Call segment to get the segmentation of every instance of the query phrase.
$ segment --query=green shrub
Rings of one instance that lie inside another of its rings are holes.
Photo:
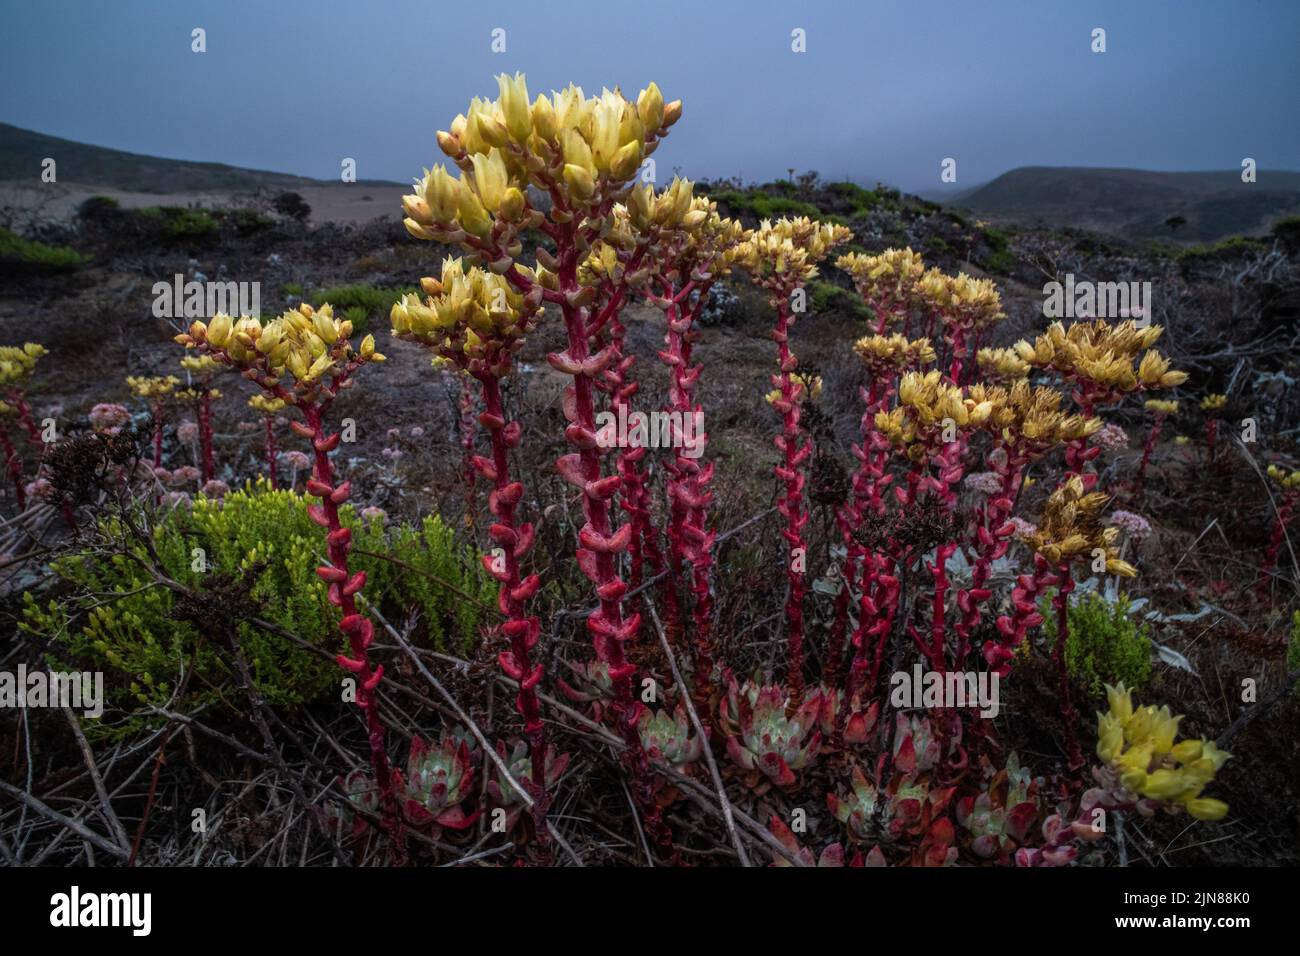
[[[268,229],[274,225],[274,220],[256,210],[244,208],[237,208],[223,213],[222,217],[239,235],[244,236]]]
[[[819,314],[835,312],[862,317],[870,316],[871,312],[865,303],[854,293],[830,282],[815,280],[809,284],[812,313]]]
[[[733,214],[738,216],[745,215],[760,220],[778,218],[782,216],[802,216],[829,221],[838,218],[826,216],[816,205],[780,196],[771,196],[764,192],[756,191],[743,192],[738,190],[727,190],[711,195],[715,201],[726,204]]]
[[[301,299],[305,293],[304,288],[301,283],[295,282],[289,282],[282,285],[280,289],[281,294],[285,296],[295,296]]]
[[[205,705],[218,711],[244,707],[214,649],[191,623],[173,618],[174,593],[153,583],[138,561],[120,554],[106,560],[97,552],[67,556],[54,562],[55,595],[40,602],[29,592],[24,595],[23,630],[51,642],[51,658],[65,665],[105,671],[106,701],[122,708],[167,704],[181,672],[194,667],[183,708]],[[274,623],[333,654],[342,649],[337,610],[326,602],[326,585],[314,574],[324,548],[321,529],[308,518],[304,496],[288,491],[272,491],[261,481],[220,501],[197,498],[192,509],[176,508],[155,526],[152,543],[164,572],[178,583],[200,590],[218,574],[253,580],[249,615]],[[363,597],[399,620],[418,614],[417,639],[433,647],[463,651],[475,640],[484,606],[495,603],[495,585],[439,517],[426,517],[419,526],[399,525],[386,530],[381,520],[362,521],[350,505],[342,510],[343,523],[354,530],[354,548],[403,563],[354,552],[352,568],[369,573]],[[236,632],[258,687],[272,704],[286,708],[338,694],[342,674],[331,658],[314,654],[281,636],[240,620]],[[123,540],[126,532],[113,520],[100,529],[111,540]],[[206,571],[194,571],[198,548],[202,548]],[[133,552],[143,559],[145,548],[136,544]]]
[[[314,291],[307,297],[313,305],[318,307],[327,303],[353,321],[355,333],[364,333],[376,317],[386,320],[393,305],[406,294],[420,291],[413,287],[384,289],[362,284],[340,286]],[[361,316],[359,320],[353,316]]]
[[[1092,591],[1071,602],[1068,612],[1068,632],[1065,651],[1068,673],[1095,695],[1102,693],[1104,684],[1115,684],[1121,680],[1131,688],[1141,688],[1150,677],[1152,645],[1147,624],[1133,621],[1129,615],[1130,601],[1122,595],[1113,604],[1100,594]],[[1043,609],[1045,634],[1050,646],[1056,641],[1056,611],[1047,604]]]
[[[216,218],[206,210],[183,207],[164,206],[160,207],[146,207],[137,211],[137,215],[147,221],[152,220],[154,233],[159,240],[170,242],[177,242],[210,238],[219,232],[219,224]]]
[[[86,257],[69,247],[52,245],[23,238],[7,229],[0,229],[0,263],[16,271],[45,272],[65,272],[74,270],[88,261]]]

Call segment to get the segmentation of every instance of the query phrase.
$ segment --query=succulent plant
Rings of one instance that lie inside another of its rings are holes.
[[[417,736],[413,738],[406,773],[395,772],[396,788],[402,795],[404,812],[411,825],[430,827],[435,837],[445,828],[460,830],[470,827],[482,811],[466,812],[462,803],[472,796],[475,771],[468,740],[457,731],[444,736],[435,747]]]
[[[572,682],[558,677],[556,682],[562,693],[571,700],[578,703],[589,704],[594,718],[600,720],[613,697],[614,690],[608,664],[598,659],[585,663],[566,662],[573,674]]]
[[[971,835],[971,851],[978,857],[1006,862],[1014,851],[1026,842],[1032,825],[1038,816],[1040,808],[1037,796],[1041,781],[1033,778],[1030,772],[1020,766],[1018,756],[1013,752],[1007,758],[1006,766],[995,774],[985,789],[976,796],[966,796],[957,801],[956,810],[957,823]]]
[[[822,735],[818,727],[820,700],[810,697],[791,714],[786,715],[790,699],[782,686],[762,685],[748,680],[742,687],[729,675],[727,694],[721,705],[722,726],[727,736],[727,752],[732,761],[747,774],[746,783],[765,789],[769,786],[788,787],[795,783],[795,772],[809,766],[819,753]]]
[[[838,843],[833,843],[826,846],[818,856],[813,851],[800,845],[794,833],[778,817],[772,816],[768,829],[799,861],[802,866],[825,868],[845,868],[844,847]],[[883,859],[867,861],[861,853],[856,853],[847,866],[855,867],[884,865]],[[782,868],[796,866],[783,856],[775,853],[771,867]]]
[[[358,810],[371,814],[378,814],[380,807],[380,795],[372,775],[364,769],[357,769],[337,781],[346,796],[346,801],[330,800],[319,811],[321,821],[327,832],[344,842],[355,840],[364,834],[369,828],[368,820]]]
[[[636,725],[647,753],[652,759],[665,761],[680,769],[699,759],[703,751],[703,743],[700,737],[694,733],[684,708],[679,705],[674,714],[670,715],[666,707],[655,712],[647,708],[641,711]]]
[[[505,830],[512,830],[525,809],[523,799],[517,790],[503,779],[493,764],[486,788],[493,804],[506,811]],[[504,741],[498,740],[496,746],[497,751],[514,779],[527,787],[532,777],[532,763],[528,743],[523,740],[516,740],[512,749],[508,753]],[[553,746],[547,745],[544,759],[546,791],[552,790],[568,766],[570,759],[569,754],[557,754]]]

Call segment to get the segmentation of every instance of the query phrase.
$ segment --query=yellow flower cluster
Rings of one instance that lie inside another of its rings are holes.
[[[421,284],[428,294],[422,302],[418,295],[409,294],[393,306],[389,317],[394,335],[433,348],[439,359],[463,368],[471,360],[495,361],[520,347],[538,312],[537,296],[523,296],[502,276],[474,267],[466,269],[462,259],[444,259],[440,279],[425,278]]]
[[[260,319],[242,316],[237,319],[218,313],[207,323],[194,321],[188,333],[176,336],[177,343],[200,350],[199,360],[208,359],[219,365],[230,365],[249,373],[249,377],[265,388],[276,387],[287,377],[292,380],[283,397],[295,404],[313,401],[321,397],[322,381],[350,372],[349,366],[371,361],[382,362],[386,357],[375,351],[374,337],[368,334],[355,352],[349,342],[353,323],[335,318],[329,303],[315,309],[305,303],[264,324]]]
[[[1268,465],[1267,474],[1285,491],[1300,489],[1300,470],[1289,471],[1277,465]]]
[[[847,227],[813,221],[805,217],[783,218],[774,222],[765,219],[736,249],[736,262],[746,270],[756,282],[777,296],[786,296],[818,275],[817,265],[833,247],[852,239],[852,233]]]
[[[286,407],[286,403],[281,398],[271,397],[261,394],[256,394],[249,398],[248,404],[251,408],[266,415],[275,415],[281,411]]]
[[[1101,429],[1103,422],[1098,418],[1065,413],[1060,409],[1064,398],[1058,390],[1047,387],[1032,387],[1024,380],[1008,386],[977,383],[969,388],[968,397],[977,403],[988,403],[992,409],[985,424],[1009,447],[1014,447],[1033,454],[1041,454],[1058,445],[1087,438]]]
[[[1170,370],[1169,360],[1151,348],[1163,332],[1162,326],[1151,325],[1140,329],[1131,319],[1114,325],[1103,319],[1089,322],[1077,322],[1066,329],[1062,323],[1054,323],[1032,343],[1021,340],[1013,347],[1022,360],[1033,367],[1053,369],[1068,380],[1091,383],[1113,397],[1142,389],[1173,387],[1187,380],[1187,373]]]
[[[173,393],[175,389],[181,382],[174,376],[153,376],[149,377],[141,376],[129,376],[126,380],[129,387],[134,395],[140,398],[148,400],[159,400]]]
[[[1103,526],[1101,512],[1108,500],[1108,496],[1100,492],[1085,493],[1083,480],[1075,474],[1051,494],[1044,508],[1043,516],[1036,531],[1028,537],[1027,543],[1054,565],[1080,558],[1091,559],[1098,550],[1104,552],[1106,572],[1130,578],[1136,575],[1136,569],[1118,557],[1118,551],[1114,546],[1119,534],[1118,528]]]
[[[916,303],[917,286],[926,270],[921,256],[909,248],[901,249],[889,248],[876,256],[850,252],[836,259],[836,266],[850,275],[860,296],[876,311],[878,320],[886,315],[891,319],[900,317]]]
[[[897,446],[908,447],[908,456],[919,461],[925,454],[924,447],[916,442],[932,443],[944,427],[951,423],[960,429],[977,428],[986,422],[993,409],[992,402],[972,399],[961,388],[948,383],[938,369],[924,373],[908,372],[900,380],[898,390],[899,405],[891,410],[878,412],[875,419],[876,428]]]
[[[1032,367],[1012,348],[985,348],[977,350],[977,361],[985,375],[997,380],[1007,382],[1014,382],[1026,379]]]
[[[580,283],[587,286],[622,279],[625,264],[636,247],[644,247],[639,269],[627,278],[633,287],[643,285],[655,273],[675,283],[683,282],[703,270],[713,277],[729,272],[739,243],[748,235],[740,223],[718,215],[715,203],[706,197],[693,195],[694,183],[676,177],[668,188],[656,194],[648,184],[633,187],[629,192],[626,205],[616,204],[611,211],[609,231],[592,250],[578,271]]]
[[[1200,409],[1207,412],[1221,411],[1227,404],[1227,399],[1226,395],[1217,393],[1211,393],[1203,398],[1199,404]]]
[[[223,370],[223,364],[206,353],[192,356],[185,356],[180,360],[180,364],[187,372],[201,380],[206,380]],[[214,320],[220,316],[214,316]]]
[[[10,387],[18,384],[28,378],[34,370],[38,360],[49,352],[40,344],[29,342],[20,347],[10,346],[0,347],[0,387]]]
[[[1223,819],[1229,806],[1221,800],[1200,796],[1231,755],[1205,739],[1191,739],[1175,742],[1182,716],[1174,717],[1167,706],[1157,708],[1151,705],[1134,708],[1130,690],[1121,683],[1116,687],[1106,686],[1109,711],[1098,715],[1098,735],[1097,754],[1118,776],[1124,788],[1143,797],[1182,806],[1193,818],[1210,821]]]
[[[539,224],[542,216],[529,207],[525,192],[530,184],[552,195],[552,220],[561,221],[593,212],[633,178],[642,161],[681,114],[680,100],[665,104],[658,87],[652,83],[631,103],[620,92],[605,90],[597,97],[586,97],[576,85],[530,102],[524,75],[499,75],[499,97],[495,100],[473,98],[467,114],[457,115],[449,130],[437,133],[439,147],[460,167],[458,177],[440,165],[425,173],[412,194],[403,197],[406,228],[417,238],[461,243],[467,236],[486,241],[499,221],[519,227]]]
[[[795,372],[791,374],[793,388],[793,398],[796,405],[806,398],[817,400],[821,396],[823,389],[823,383],[821,377],[809,373]],[[769,405],[775,406],[782,398],[781,389],[774,389],[766,394],[765,398]]]
[[[1153,413],[1165,415],[1173,415],[1177,413],[1180,403],[1176,400],[1151,399],[1144,402],[1144,407]]]
[[[926,337],[910,341],[900,334],[886,335],[870,335],[859,339],[853,346],[854,351],[872,373],[877,375],[900,371],[909,367],[928,364],[936,360],[936,354],[930,340]]]
[[[1001,305],[1000,295],[991,279],[975,279],[963,272],[954,278],[934,267],[925,273],[917,286],[917,294],[923,307],[937,314],[945,325],[957,326],[967,331],[989,327],[1005,318]]]

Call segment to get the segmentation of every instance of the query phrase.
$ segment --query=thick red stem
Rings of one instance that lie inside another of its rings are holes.
[[[501,626],[511,645],[510,651],[501,654],[498,659],[503,671],[521,685],[515,704],[524,721],[524,733],[529,743],[532,775],[533,815],[537,840],[543,845],[550,840],[545,819],[549,801],[546,789],[546,742],[536,687],[543,677],[543,665],[532,661],[531,654],[539,639],[540,626],[537,618],[526,614],[525,603],[537,590],[540,581],[536,574],[521,579],[519,561],[532,545],[533,526],[519,524],[515,512],[523,491],[522,485],[510,480],[508,450],[519,441],[519,427],[506,422],[502,404],[499,378],[488,369],[478,374],[485,411],[481,419],[491,437],[492,466],[488,477],[493,486],[488,505],[496,521],[489,530],[497,549],[483,560],[489,572],[501,584],[497,604],[507,621]]]
[[[265,434],[264,451],[265,459],[268,469],[270,483],[272,490],[278,490],[277,448],[274,430],[274,417],[268,414],[265,418]]]
[[[351,574],[348,566],[351,532],[343,527],[339,515],[339,505],[348,499],[349,483],[335,487],[329,451],[338,445],[339,435],[327,433],[323,421],[323,408],[319,403],[301,406],[308,427],[311,431],[314,456],[313,478],[308,487],[310,493],[320,498],[321,504],[312,508],[313,519],[327,529],[327,552],[330,564],[318,569],[318,574],[329,583],[328,598],[343,613],[339,628],[348,639],[351,655],[337,655],[339,665],[354,676],[357,684],[356,702],[366,721],[372,768],[379,794],[383,825],[397,847],[401,847],[401,827],[385,740],[385,732],[378,710],[378,687],[382,679],[383,665],[371,666],[368,649],[373,641],[373,624],[356,608],[355,597],[365,583],[365,572]]]
[[[22,462],[17,453],[6,427],[0,426],[0,451],[3,451],[8,471],[15,490],[16,498],[19,510],[25,510],[27,498],[24,486]]]
[[[777,321],[773,336],[778,346],[780,374],[776,379],[780,392],[782,432],[774,441],[784,460],[774,471],[784,483],[784,496],[778,500],[778,509],[787,521],[782,533],[787,543],[786,567],[788,592],[785,608],[787,623],[787,678],[790,706],[796,708],[802,703],[804,690],[804,636],[803,605],[806,588],[806,544],[801,534],[809,516],[803,509],[803,490],[806,480],[802,469],[811,452],[810,446],[800,443],[800,397],[795,393],[798,387],[792,374],[798,365],[789,346],[789,333],[792,322],[788,297],[778,295],[776,299]]]

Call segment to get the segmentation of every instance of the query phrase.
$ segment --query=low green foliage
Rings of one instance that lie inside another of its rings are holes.
[[[1014,271],[1016,264],[1016,259],[1010,248],[1010,237],[1006,232],[992,227],[986,227],[983,231],[983,237],[990,247],[991,251],[982,257],[981,264],[987,271],[1000,274],[1010,274]]]
[[[808,287],[811,294],[811,309],[814,314],[835,313],[864,317],[872,316],[871,309],[854,293],[830,282],[815,280]]]
[[[174,242],[210,238],[219,232],[219,224],[216,218],[206,210],[182,207],[162,206],[160,207],[148,207],[138,210],[138,214],[145,219],[159,221],[160,237],[164,240]]]
[[[342,675],[331,656],[343,648],[336,610],[326,600],[326,585],[314,574],[324,548],[323,531],[308,518],[304,496],[287,491],[272,491],[262,482],[219,500],[197,499],[191,509],[175,508],[156,526],[152,543],[165,574],[174,581],[223,600],[213,582],[253,579],[248,603],[226,609],[260,690],[273,705],[288,707],[338,694]],[[184,706],[204,705],[219,710],[246,705],[232,685],[211,640],[192,623],[173,616],[177,601],[172,590],[156,585],[138,561],[122,553],[109,559],[91,552],[54,561],[55,595],[39,600],[26,593],[22,629],[51,643],[51,658],[74,668],[105,670],[107,702],[126,708],[167,705],[182,673],[192,668]],[[484,610],[495,602],[495,585],[439,517],[426,517],[419,526],[399,525],[385,529],[382,519],[362,520],[350,506],[343,508],[342,521],[354,531],[352,569],[368,571],[363,597],[400,621],[418,614],[417,636],[430,646],[463,651],[474,641]],[[270,622],[329,652],[322,656],[240,618],[245,615]],[[110,540],[125,540],[126,531],[112,520],[99,529]],[[146,549],[136,544],[131,553],[143,560]]]
[[[420,291],[413,287],[393,288],[387,289],[361,284],[354,284],[314,290],[306,297],[315,307],[328,303],[332,305],[337,315],[341,313],[353,322],[354,332],[359,334],[367,332],[371,322],[377,318],[385,320],[393,305],[406,294]]]
[[[734,216],[748,216],[758,220],[778,218],[782,216],[803,216],[828,221],[836,217],[828,217],[814,204],[779,196],[771,196],[764,192],[755,190],[744,192],[737,190],[727,190],[711,195],[715,201],[725,204]]]
[[[1071,677],[1085,685],[1093,695],[1102,694],[1105,684],[1123,683],[1130,688],[1140,689],[1150,677],[1152,645],[1147,624],[1135,622],[1129,615],[1130,601],[1122,595],[1113,604],[1100,594],[1093,592],[1081,596],[1070,604],[1068,615],[1068,633],[1066,641],[1066,664]],[[1049,605],[1043,608],[1045,634],[1050,647],[1056,640],[1056,613]]]
[[[26,239],[6,229],[0,229],[0,264],[16,270],[36,272],[64,272],[74,270],[88,261],[86,257],[69,247],[53,245]]]

